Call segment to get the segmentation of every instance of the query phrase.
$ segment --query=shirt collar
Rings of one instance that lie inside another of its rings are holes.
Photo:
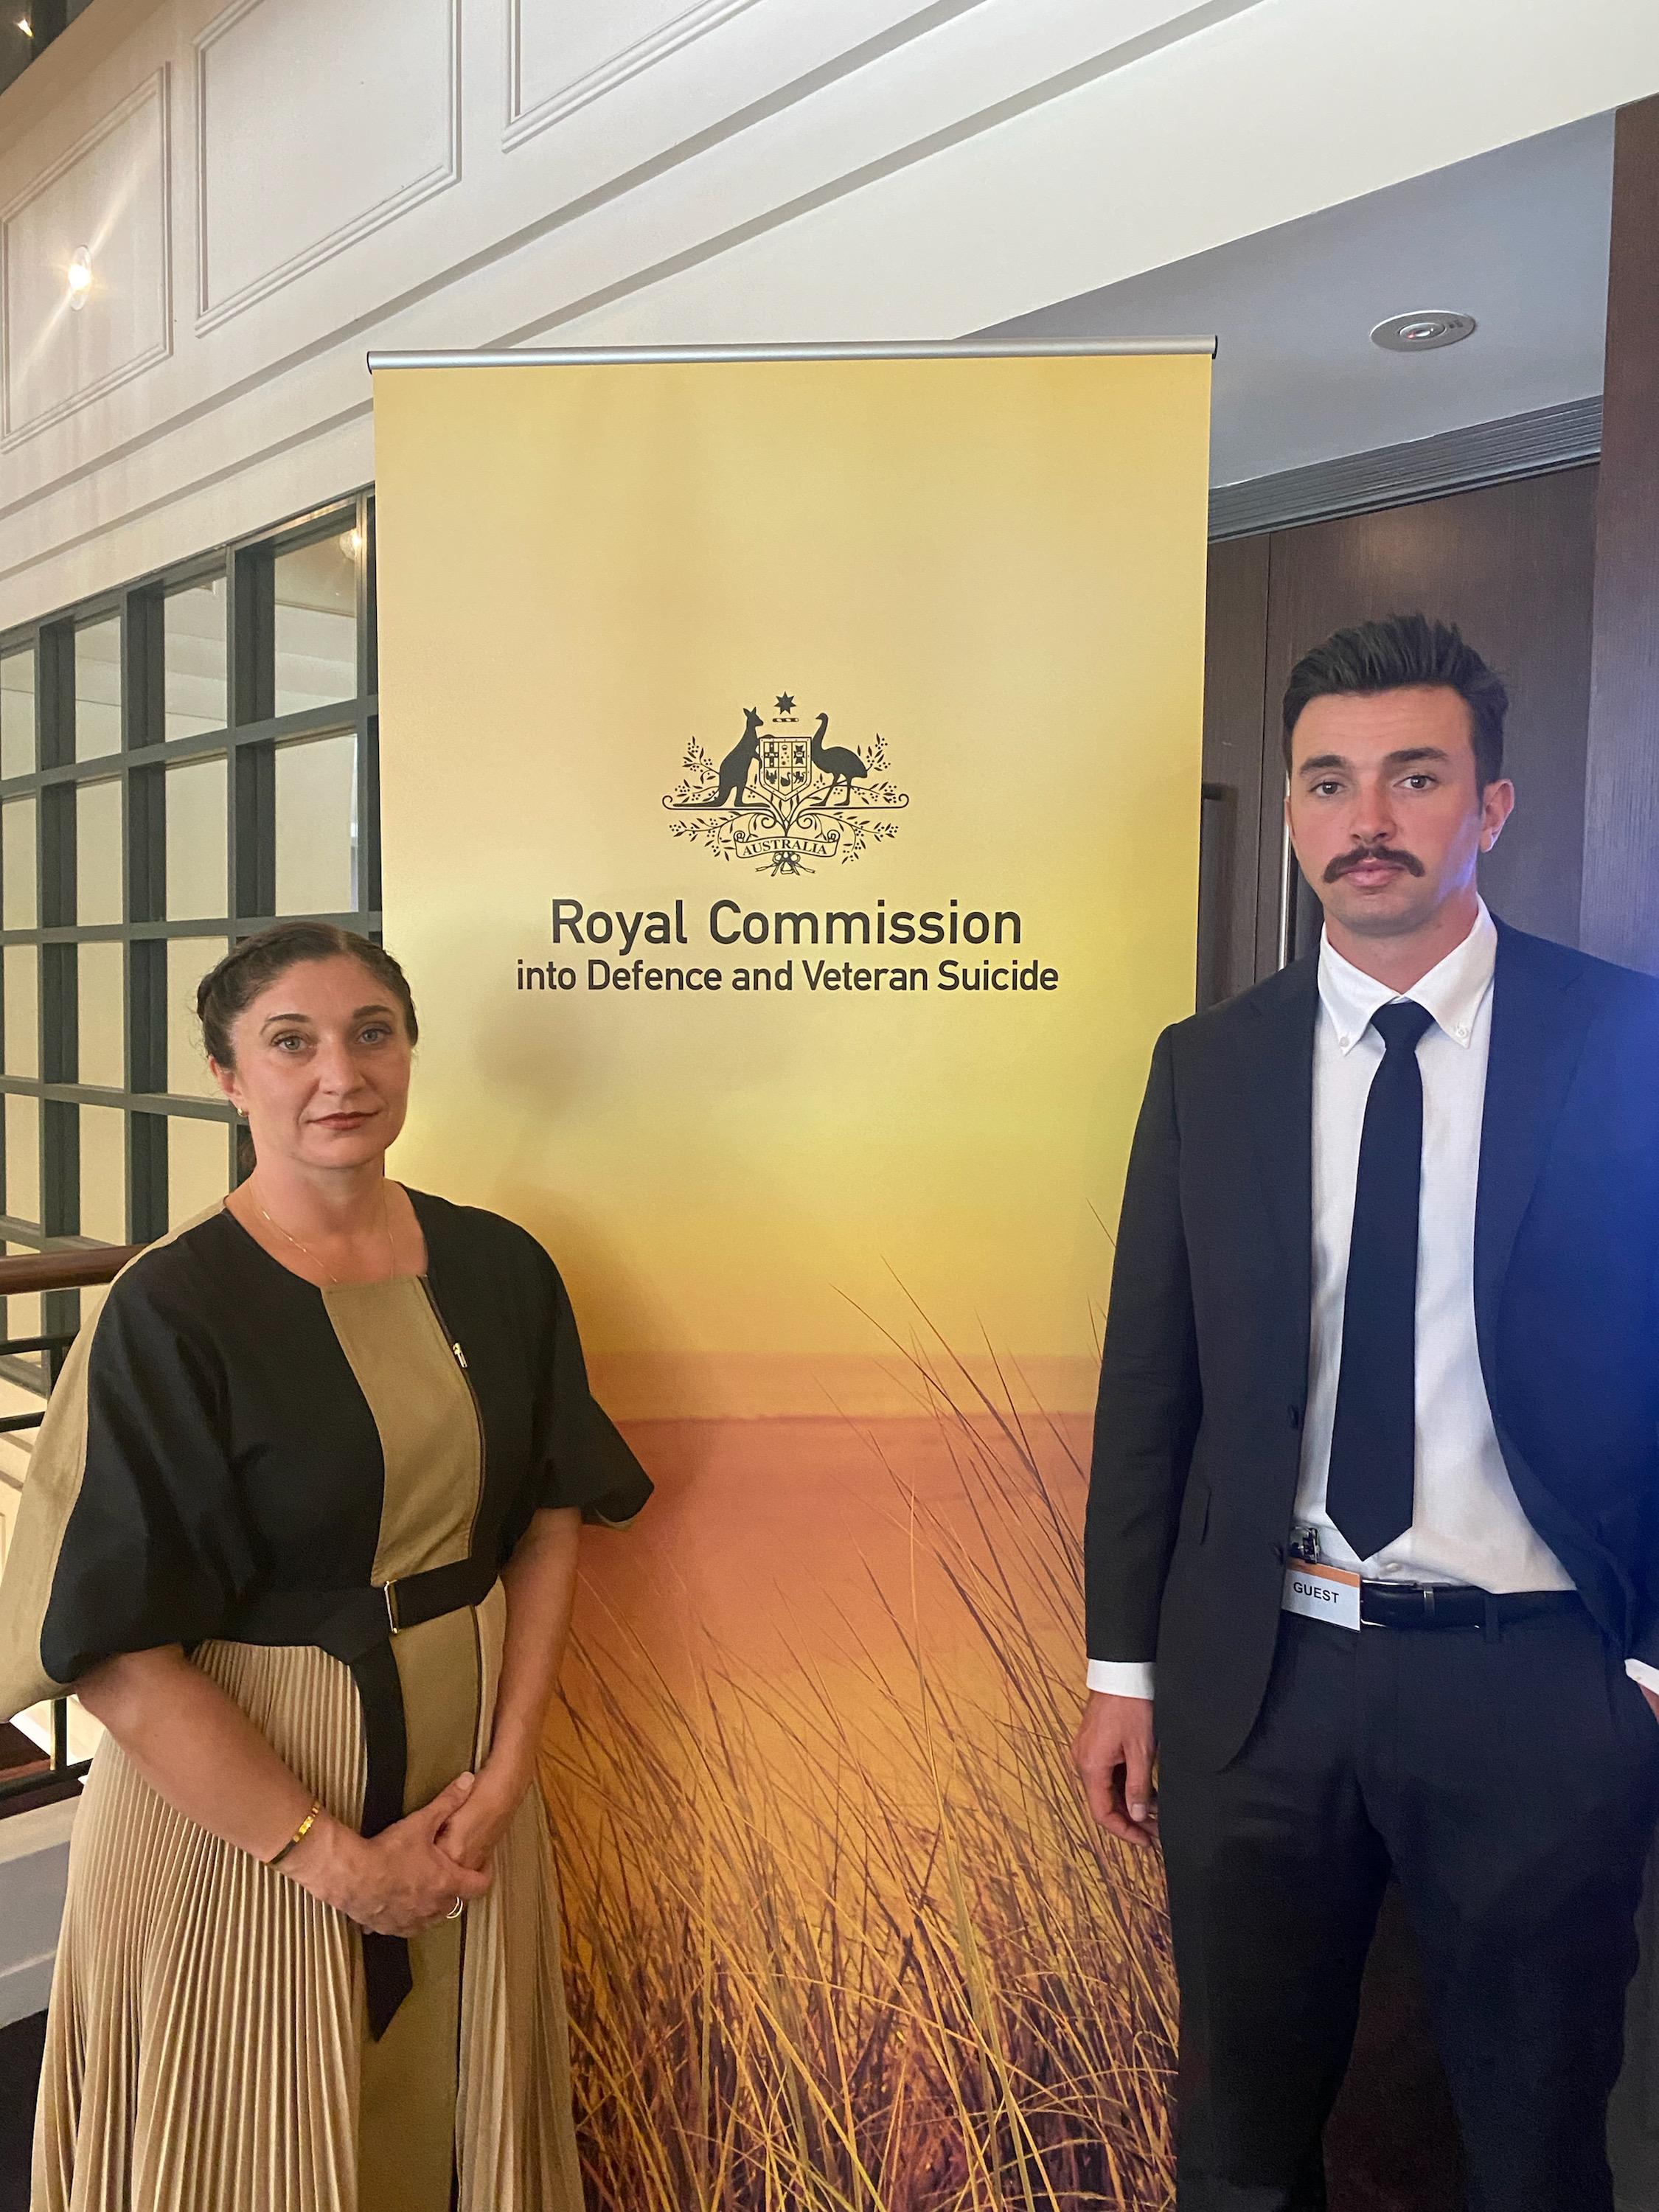
[[[1409,999],[1427,1010],[1439,1029],[1453,1042],[1466,1048],[1470,1043],[1480,1008],[1494,977],[1498,931],[1482,900],[1474,925],[1465,939],[1405,994],[1395,993],[1347,961],[1322,933],[1318,975],[1320,997],[1334,1028],[1339,1048],[1346,1055],[1365,1033],[1377,1008],[1401,998]]]

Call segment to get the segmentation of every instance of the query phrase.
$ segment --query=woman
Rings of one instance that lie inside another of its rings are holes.
[[[540,1245],[500,1217],[405,1190],[385,1177],[384,1155],[404,1123],[416,1018],[403,972],[385,951],[334,927],[294,922],[242,943],[202,982],[197,1006],[215,1076],[250,1125],[258,1166],[223,1205],[134,1260],[76,1344],[38,1438],[0,1595],[0,1712],[73,1688],[108,1730],[77,1812],[37,2124],[33,2212],[576,2212],[579,2203],[548,1825],[535,1782],[537,1752],[570,1613],[580,1519],[630,1519],[651,1486],[590,1393],[568,1296]]]

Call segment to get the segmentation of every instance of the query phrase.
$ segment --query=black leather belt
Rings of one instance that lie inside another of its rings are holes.
[[[1360,1626],[1419,1631],[1479,1629],[1491,1635],[1508,1621],[1578,1607],[1583,1603],[1576,1590],[1495,1594],[1461,1584],[1427,1585],[1363,1580],[1360,1593]]]
[[[477,1555],[387,1584],[343,1589],[272,1591],[244,1601],[219,1632],[225,1639],[252,1644],[319,1647],[350,1668],[358,1688],[363,1717],[366,1773],[361,1832],[370,1838],[404,1817],[407,1771],[407,1735],[402,1691],[391,1639],[399,1632],[483,1601],[498,1577],[496,1558]],[[372,2036],[380,2038],[413,1984],[406,1940],[363,1930],[362,1934],[368,2022]]]

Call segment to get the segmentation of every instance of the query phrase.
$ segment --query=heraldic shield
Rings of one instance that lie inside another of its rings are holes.
[[[805,789],[813,775],[809,738],[806,735],[763,735],[758,750],[757,781],[781,798]]]

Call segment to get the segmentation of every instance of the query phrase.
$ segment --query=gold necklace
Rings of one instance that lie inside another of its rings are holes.
[[[270,1227],[301,1253],[324,1274],[331,1286],[341,1286],[340,1279],[331,1271],[313,1249],[276,1221],[256,1195],[254,1200],[257,1210]],[[389,1192],[384,1177],[382,1186],[382,1214],[390,1263],[389,1275],[395,1278],[398,1271],[395,1245],[390,1217]]]

